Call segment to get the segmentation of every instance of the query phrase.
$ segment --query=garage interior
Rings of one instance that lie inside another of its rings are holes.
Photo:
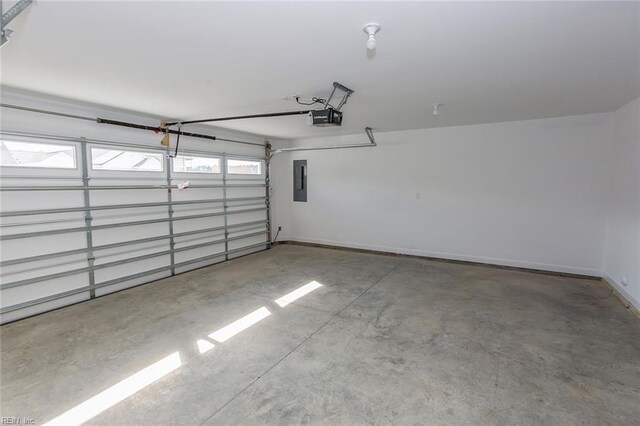
[[[282,2],[72,1],[2,1],[0,136],[0,414],[2,424],[262,425],[267,424],[637,424],[640,417],[640,2]]]

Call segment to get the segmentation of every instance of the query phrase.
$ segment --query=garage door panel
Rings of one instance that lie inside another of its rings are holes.
[[[94,251],[95,260],[94,264],[96,268],[102,268],[106,264],[127,259],[128,260],[143,256],[148,256],[154,253],[170,250],[169,238],[165,239],[167,240],[156,241],[145,243],[116,247],[106,250]]]
[[[169,226],[168,222],[131,226],[125,226],[114,228],[94,230],[93,233],[93,242],[94,246],[98,246],[103,245],[129,241],[146,238],[149,238],[161,235],[167,235],[169,231]]]
[[[243,212],[231,215],[229,217],[228,221],[229,225],[233,225],[243,223],[259,221],[266,221],[267,217],[266,208],[260,208],[262,209],[250,212]]]
[[[91,202],[92,206],[101,206],[117,204],[149,203],[158,202],[167,202],[167,189],[160,189],[147,189],[131,190],[121,189],[107,190],[93,189],[91,192]],[[165,185],[167,182],[156,182],[155,185]],[[100,185],[91,185],[95,187]]]
[[[188,261],[207,256],[220,255],[224,258],[225,247],[225,243],[216,243],[209,246],[186,250],[175,254],[175,260],[178,264],[183,262]]]
[[[134,208],[127,208],[115,209],[111,208],[107,210],[93,210],[92,214],[93,220],[93,226],[98,226],[116,223],[125,223],[142,220],[161,219],[168,217],[168,206],[152,206],[154,207]]]
[[[223,188],[205,188],[189,187],[183,190],[173,189],[171,194],[175,202],[181,202],[199,200],[223,199],[224,193]],[[221,185],[223,181],[216,181],[214,182],[192,182],[194,186],[200,184],[203,185]],[[184,182],[178,181],[173,184],[177,185]]]
[[[265,224],[258,225],[249,227],[244,227],[236,229],[229,229],[229,237],[235,239],[246,238],[244,237],[255,235],[267,235],[267,229]]]
[[[171,274],[169,270],[166,271],[148,274],[142,277],[135,278],[126,280],[105,286],[100,287],[96,288],[95,292],[96,296],[100,296],[119,291],[139,285],[171,276]]]
[[[258,235],[248,236],[244,236],[236,240],[229,241],[229,249],[232,250],[239,249],[247,246],[252,245],[266,241],[266,234],[262,234]]]
[[[185,208],[181,205],[179,209],[174,209],[173,220],[178,223],[184,223],[185,221],[196,220],[209,220],[218,217],[222,217],[224,214],[224,209],[222,205],[218,205],[214,206],[197,206],[190,208]],[[194,216],[198,216],[199,217],[191,218]]]
[[[82,191],[75,189],[74,190],[38,191],[17,191],[3,192],[1,199],[3,212],[27,210],[50,209],[60,208],[79,207],[83,207],[83,196]],[[14,181],[9,183],[3,176],[2,181],[2,186],[24,185],[35,186],[34,182],[22,182],[18,184]],[[67,183],[63,186],[77,186],[82,184],[79,180],[77,182]],[[40,185],[45,186],[52,186],[53,184],[45,181]]]
[[[74,249],[81,249],[85,248],[86,240],[86,230],[78,231],[79,232],[43,236],[9,240],[0,242],[0,248],[2,252],[2,260],[3,262],[35,256],[57,253]]]
[[[89,285],[88,273],[85,272],[58,278],[54,278],[30,284],[22,285],[18,287],[7,288],[2,290],[2,298],[0,306],[4,308],[9,306],[23,303],[38,298],[45,297],[65,292],[71,290],[83,288]]]
[[[47,258],[14,264],[7,264],[2,266],[1,273],[3,283],[32,277],[45,275],[64,270],[87,266],[87,253],[75,253],[72,254]]]
[[[174,219],[176,219],[196,215],[202,215],[209,214],[215,217],[215,213],[220,214],[224,213],[224,206],[223,202],[217,202],[213,203],[202,203],[187,205],[173,205],[173,215]]]
[[[68,209],[77,209],[80,211],[42,214],[20,214],[21,211],[27,211],[31,209],[27,206],[23,206],[20,210],[14,205],[6,205],[8,212],[3,214],[2,223],[3,234],[10,234],[26,232],[32,232],[63,228],[75,227],[84,225],[85,212],[80,210],[84,207],[70,204],[61,208]],[[55,209],[44,206],[40,209],[50,211]]]
[[[49,259],[41,261],[24,264],[5,266],[2,269],[1,281],[3,286],[7,286],[15,282],[19,282],[23,280],[40,278],[41,276],[45,281],[47,276],[57,274],[84,269],[88,267],[86,256],[77,256],[68,257],[64,259]]]
[[[175,221],[173,225],[174,227],[174,233],[178,234],[188,232],[194,232],[200,230],[212,228],[224,227],[225,225],[223,216],[213,216],[204,218]]]
[[[117,265],[103,269],[95,270],[95,276],[96,284],[98,285],[106,281],[124,277],[134,274],[152,270],[170,265],[170,259],[169,255],[161,255],[148,259]]]
[[[230,186],[227,191],[227,196],[232,199],[234,198],[249,197],[265,197],[265,189],[263,186],[249,187],[236,187],[232,186],[234,182],[229,182]],[[243,182],[235,182],[235,183],[246,184]]]
[[[198,244],[202,244],[207,243],[213,241],[220,240],[225,238],[225,229],[216,231],[199,233],[190,235],[186,235],[181,237],[175,237],[174,242],[176,249],[180,249]]]

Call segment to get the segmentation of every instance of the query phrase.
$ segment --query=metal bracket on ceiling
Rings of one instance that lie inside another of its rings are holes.
[[[329,97],[325,102],[325,108],[330,108],[330,102],[334,95],[337,89],[338,89],[344,92],[343,97],[338,105],[335,110],[339,111],[346,103],[348,99],[354,92],[354,91],[341,84],[337,82],[333,82],[333,89]]]
[[[307,151],[325,150],[334,149],[356,148],[373,147],[378,146],[374,138],[373,131],[371,127],[365,127],[364,130],[366,134],[370,141],[370,143],[349,144],[337,145],[331,145],[312,147],[306,147],[284,148],[277,149],[271,152],[269,159],[270,160],[276,155],[284,152]]]
[[[0,12],[1,16],[0,29],[0,46],[2,46],[8,42],[10,38],[13,31],[6,28],[7,25],[31,4],[34,3],[34,0],[20,0],[15,4],[5,13],[3,13],[2,3],[0,0]]]
[[[365,127],[365,132],[369,139],[370,140],[371,144],[376,145],[375,139],[374,138],[373,131],[371,127]]]

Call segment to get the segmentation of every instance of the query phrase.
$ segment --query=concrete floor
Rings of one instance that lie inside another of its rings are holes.
[[[638,424],[640,417],[640,321],[614,298],[600,282],[479,266],[281,244],[265,252],[160,281],[1,327],[1,415],[33,418],[38,424],[52,419],[88,400],[82,407],[89,411],[89,424],[229,424],[621,424]],[[179,353],[181,366],[118,403],[104,399],[123,389],[116,384],[169,355]],[[195,342],[263,306],[272,314],[223,342],[208,339],[216,347],[201,354]],[[283,308],[274,300],[314,280],[324,285]]]

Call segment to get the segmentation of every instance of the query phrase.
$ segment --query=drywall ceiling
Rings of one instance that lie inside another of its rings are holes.
[[[221,126],[272,137],[293,138],[356,133],[367,125],[381,131],[531,119],[615,110],[640,94],[640,2],[144,2],[58,2],[45,0],[30,8],[8,26],[16,32],[10,43],[1,49],[3,85],[172,118],[191,119],[300,109],[295,102],[282,100],[288,95],[327,97],[333,81],[339,81],[356,91],[346,108],[343,128],[315,128],[307,126],[302,116],[229,122]],[[383,25],[374,58],[367,54],[363,25],[373,20]],[[437,121],[431,115],[431,103],[444,103]]]

